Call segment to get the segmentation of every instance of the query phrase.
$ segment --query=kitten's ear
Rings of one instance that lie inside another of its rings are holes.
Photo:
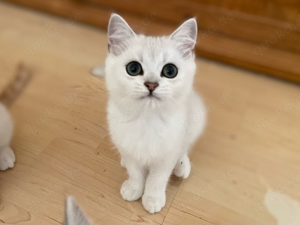
[[[73,197],[69,196],[66,201],[66,218],[65,225],[90,225],[90,224],[85,215],[79,207]]]
[[[191,54],[193,50],[196,43],[197,35],[197,23],[195,18],[192,18],[183,23],[178,29],[174,31],[170,37],[170,39],[175,41],[176,45],[177,48],[182,55],[184,57],[185,57]]]
[[[136,37],[136,35],[133,30],[132,30],[124,19],[120,16],[116,14],[112,14],[109,22],[108,29],[108,51],[116,56],[120,54],[127,48],[127,44],[130,39]]]

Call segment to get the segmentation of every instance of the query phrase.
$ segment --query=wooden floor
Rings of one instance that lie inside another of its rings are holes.
[[[121,184],[127,177],[126,171],[120,166],[119,157],[109,139],[105,117],[107,96],[104,80],[93,76],[88,72],[92,66],[104,63],[107,43],[106,33],[98,29],[76,23],[75,15],[70,15],[73,19],[68,21],[10,5],[0,3],[0,88],[4,87],[10,79],[20,61],[34,68],[35,75],[27,88],[12,106],[10,110],[15,120],[15,132],[12,144],[17,159],[15,168],[0,173],[0,223],[13,224],[61,224],[64,217],[64,203],[66,195],[73,195],[94,224],[140,224],[144,223],[163,224],[276,224],[276,216],[267,209],[279,200],[277,192],[299,202],[299,88],[295,85],[214,62],[197,58],[198,69],[195,81],[196,88],[203,96],[209,111],[208,124],[205,134],[196,144],[191,156],[192,170],[190,177],[185,180],[171,177],[167,190],[167,203],[161,212],[153,215],[148,214],[143,208],[140,200],[135,202],[127,202],[122,199],[119,192]],[[275,193],[266,202],[266,193],[271,190]],[[289,209],[282,207],[281,212]]]

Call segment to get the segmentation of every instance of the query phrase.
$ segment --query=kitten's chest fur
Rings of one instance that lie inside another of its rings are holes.
[[[113,104],[109,104],[108,114],[108,118],[111,136],[114,143],[120,152],[120,153],[129,154],[140,160],[158,158],[169,153],[170,150],[175,151],[179,150],[178,146],[181,144],[183,138],[180,134],[180,124],[184,124],[185,112],[186,111],[182,110],[173,111],[172,113],[159,111],[142,111],[136,114],[129,114],[127,115],[117,109]]]

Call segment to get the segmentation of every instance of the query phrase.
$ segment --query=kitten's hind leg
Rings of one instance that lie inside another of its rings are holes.
[[[124,182],[121,187],[120,193],[121,193],[123,199],[129,201],[134,201],[139,199],[142,195],[144,191],[145,183],[145,178],[146,172],[145,168],[141,165],[135,160],[129,157],[122,157],[121,164],[122,166],[126,168],[129,175],[129,179]]]
[[[6,169],[14,167],[15,157],[15,155],[12,149],[8,146],[6,147],[0,147],[0,170],[6,170]]]
[[[183,156],[179,158],[177,164],[176,164],[173,172],[177,177],[181,177],[186,178],[189,176],[191,170],[191,166],[189,158],[187,154],[184,154]]]

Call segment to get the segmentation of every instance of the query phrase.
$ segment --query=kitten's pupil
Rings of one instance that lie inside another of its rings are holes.
[[[135,64],[131,66],[131,72],[135,73],[138,69],[136,64]]]
[[[174,73],[174,69],[171,67],[167,67],[167,73],[168,75],[172,75]]]

